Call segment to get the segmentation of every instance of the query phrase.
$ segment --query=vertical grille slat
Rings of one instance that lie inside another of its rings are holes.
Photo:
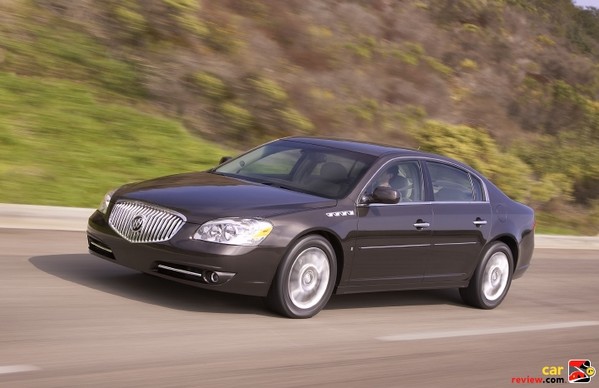
[[[165,235],[166,237],[169,233],[167,229],[167,225],[172,221],[170,219],[165,218],[160,221],[159,228],[160,234],[160,238],[164,238]]]
[[[152,218],[156,221],[151,224],[153,224],[152,229],[150,232],[150,236],[155,236],[160,239],[162,239],[166,237],[162,232],[163,228],[164,221],[168,218],[164,217],[160,217],[160,212],[156,211],[154,211],[152,215]]]
[[[182,227],[186,221],[186,217],[174,211],[138,201],[120,200],[114,206],[109,217],[109,224],[115,232],[128,241],[135,243],[147,243],[162,242],[170,240]]]
[[[171,219],[166,222],[164,226],[163,233],[167,234],[171,233],[171,228],[172,230],[173,225],[176,226],[175,220]]]

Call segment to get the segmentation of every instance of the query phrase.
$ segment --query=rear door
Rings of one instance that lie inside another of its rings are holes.
[[[487,199],[482,182],[473,174],[456,166],[440,162],[426,161],[426,167],[431,180],[433,195],[432,209],[433,217],[431,256],[428,261],[424,277],[424,282],[453,283],[468,279],[475,267],[490,234],[491,222],[491,206]]]

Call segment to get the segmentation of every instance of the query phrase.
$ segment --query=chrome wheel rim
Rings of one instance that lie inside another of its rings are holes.
[[[320,302],[326,291],[329,282],[330,274],[330,266],[327,254],[321,248],[311,247],[301,252],[296,258],[292,265],[288,282],[289,297],[294,305],[299,308],[304,309],[312,308]]]
[[[483,274],[482,291],[486,299],[490,301],[496,301],[502,296],[507,286],[509,275],[509,261],[507,255],[503,252],[495,252],[488,261]]]

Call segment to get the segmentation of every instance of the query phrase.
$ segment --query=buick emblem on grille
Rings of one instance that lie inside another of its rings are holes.
[[[128,241],[134,243],[151,243],[167,241],[173,237],[182,227],[186,220],[185,216],[174,211],[138,201],[118,200],[112,208],[109,218],[109,224],[116,233]]]
[[[130,227],[132,231],[136,232],[140,231],[143,225],[145,220],[143,216],[139,215],[137,216],[135,216],[131,221]]]

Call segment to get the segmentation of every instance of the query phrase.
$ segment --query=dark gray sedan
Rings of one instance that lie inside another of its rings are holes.
[[[332,294],[415,289],[458,288],[466,304],[485,309],[496,308],[506,296],[512,280],[523,275],[530,263],[534,245],[534,213],[532,209],[509,198],[481,174],[461,163],[441,156],[412,150],[359,142],[316,138],[285,138],[262,145],[209,171],[176,175],[122,186],[106,195],[98,210],[90,217],[87,234],[90,251],[109,261],[150,274],[202,288],[264,297],[274,311],[293,318],[306,318],[317,314],[326,304]]]

